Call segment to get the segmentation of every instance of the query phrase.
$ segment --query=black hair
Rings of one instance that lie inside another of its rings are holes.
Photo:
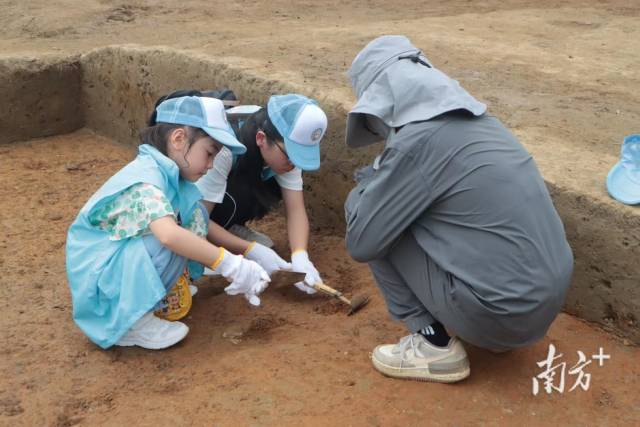
[[[252,211],[249,216],[253,219],[260,219],[282,199],[281,190],[275,179],[262,180],[262,172],[266,164],[256,143],[256,134],[261,130],[266,134],[268,145],[274,145],[275,141],[283,139],[269,118],[267,108],[262,108],[248,117],[238,132],[239,140],[246,146],[247,150],[245,154],[237,158],[237,163],[227,179],[228,191],[236,194],[240,197],[254,200]]]
[[[174,130],[180,128],[185,129],[187,135],[188,147],[187,154],[195,141],[203,137],[208,137],[208,134],[199,128],[183,125],[159,122],[154,125],[142,129],[139,134],[140,144],[148,144],[156,148],[164,155],[168,157],[167,145],[170,133]]]
[[[154,106],[153,111],[147,122],[148,126],[140,131],[140,144],[148,144],[153,146],[166,156],[168,156],[167,149],[168,136],[174,129],[181,128],[186,129],[189,147],[187,153],[195,141],[200,138],[210,136],[202,130],[195,127],[182,125],[157,122],[157,108],[164,100],[187,96],[207,96],[210,92],[202,92],[198,90],[190,89],[192,90],[178,90],[162,96],[157,99]]]
[[[156,109],[162,102],[166,100],[186,96],[202,96],[201,92],[197,90],[179,90],[159,97],[155,103],[153,110],[147,122],[148,126],[152,126],[156,125],[157,113]]]
[[[262,170],[265,165],[264,161],[256,142],[256,135],[261,129],[267,137],[267,143],[270,145],[274,144],[276,140],[282,140],[282,138],[277,130],[270,120],[268,116],[266,108],[262,108],[248,117],[239,130],[239,139],[247,149],[246,153],[238,158],[235,170],[243,176],[250,178],[251,182],[261,181]]]

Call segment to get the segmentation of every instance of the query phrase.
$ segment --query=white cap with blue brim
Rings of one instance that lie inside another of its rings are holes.
[[[168,99],[159,104],[156,109],[157,115],[156,122],[168,123],[185,125],[200,128],[214,139],[230,149],[233,154],[240,155],[246,153],[246,148],[242,143],[238,141],[227,119],[223,102],[218,99],[208,97],[188,96],[176,98]]]
[[[302,95],[294,94],[270,96],[267,107],[267,112],[271,121],[283,138],[288,157],[295,166],[306,171],[318,170],[320,166],[320,151],[319,144],[327,129],[327,118],[325,114],[315,101]]]

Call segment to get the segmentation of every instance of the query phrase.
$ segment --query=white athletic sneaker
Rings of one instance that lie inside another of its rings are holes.
[[[169,321],[156,317],[153,312],[148,312],[132,326],[128,332],[115,344],[119,346],[139,346],[148,349],[163,349],[171,346],[182,340],[187,334],[189,329],[185,324],[178,321]]]
[[[235,224],[227,230],[233,234],[242,239],[249,241],[255,241],[269,248],[273,248],[274,242],[266,235],[255,230],[249,228],[245,226]]]
[[[198,291],[198,287],[194,286],[196,285],[189,285],[190,292],[192,297],[196,295]]]
[[[402,338],[397,345],[381,345],[376,347],[371,356],[374,367],[380,372],[390,377],[423,381],[430,381],[447,383],[460,381],[469,376],[470,370],[468,357],[461,342],[455,338],[451,338],[447,347],[440,347],[433,345],[426,340],[423,335],[416,333]]]

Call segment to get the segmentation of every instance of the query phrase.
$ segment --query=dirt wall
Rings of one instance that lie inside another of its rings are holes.
[[[71,132],[84,126],[82,107],[79,101],[81,93],[81,68],[77,57],[63,57],[49,56],[37,58],[13,57],[0,57],[0,130],[0,143],[5,143]]]
[[[610,205],[602,203],[589,197],[563,189],[557,185],[548,183],[556,208],[563,220],[568,238],[573,251],[575,260],[573,281],[565,305],[565,311],[590,321],[599,323],[608,329],[621,333],[640,344],[640,279],[640,214],[631,214],[622,210],[612,209]]]

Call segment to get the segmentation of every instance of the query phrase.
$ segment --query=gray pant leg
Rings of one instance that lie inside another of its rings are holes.
[[[497,351],[502,351],[527,345],[542,337],[555,316],[547,316],[541,309],[533,313],[517,314],[496,310],[487,303],[480,300],[469,285],[439,267],[418,244],[411,233],[407,232],[403,235],[384,260],[372,262],[370,266],[385,298],[389,310],[394,317],[405,322],[412,333],[438,320],[463,340],[479,347]]]
[[[394,318],[404,322],[412,334],[438,320],[447,328],[453,331],[464,340],[481,347],[496,349],[505,349],[490,340],[486,340],[492,331],[486,318],[476,324],[465,316],[465,311],[477,311],[477,307],[472,307],[474,304],[467,300],[465,305],[466,309],[461,309],[454,295],[460,292],[465,285],[437,265],[418,244],[411,233],[406,232],[383,260],[371,261],[369,265],[385,299],[389,311]]]
[[[388,254],[386,260],[398,275],[399,279],[403,286],[409,290],[423,308],[430,316],[430,321],[417,327],[408,327],[412,333],[423,327],[440,320],[446,327],[453,327],[445,323],[446,313],[451,311],[450,302],[446,291],[451,281],[451,275],[434,263],[431,259],[417,243],[411,232],[406,231]]]
[[[460,309],[453,304],[451,293],[454,279],[450,274],[439,267],[424,251],[418,244],[410,232],[406,232],[399,240],[384,259],[373,261],[368,264],[385,299],[388,310],[394,319],[403,321],[412,334],[438,320],[448,329],[452,329],[464,339],[468,340],[468,334],[482,336],[482,333],[469,332],[467,327],[460,326],[464,321],[460,315]],[[477,343],[478,339],[471,339],[470,342]]]
[[[404,322],[412,334],[423,328],[435,322],[435,320],[420,300],[416,296],[390,262],[385,259],[373,261],[368,263],[369,266],[385,300],[389,312],[394,319]]]

